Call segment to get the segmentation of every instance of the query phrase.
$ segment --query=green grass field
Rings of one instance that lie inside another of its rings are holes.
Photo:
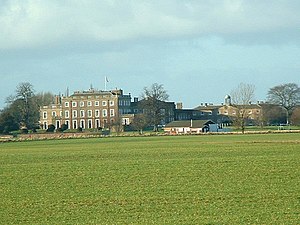
[[[220,135],[147,137],[131,137],[36,141],[5,143],[0,143],[0,224],[7,224],[300,224],[300,134],[266,134],[264,135]]]

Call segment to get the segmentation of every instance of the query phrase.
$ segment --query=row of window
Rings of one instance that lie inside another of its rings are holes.
[[[72,124],[71,125],[69,120],[65,121],[65,125],[66,124],[68,129],[76,129],[81,128],[86,129],[86,128],[90,129],[95,128],[100,128],[101,126],[100,119],[93,120],[91,119],[86,120],[82,119],[80,121],[76,120],[72,120]],[[61,123],[59,120],[57,122],[56,120],[55,126],[56,128],[60,128],[62,124]],[[43,129],[47,129],[49,124],[48,125],[47,121],[44,121],[43,124]],[[106,126],[107,122],[107,120],[103,120],[103,122],[102,126]],[[112,123],[115,121],[112,119],[109,121]]]
[[[86,116],[89,117],[93,117],[93,112],[95,117],[100,117],[100,110],[95,110],[94,112],[91,110],[87,110],[87,115],[85,115],[85,110],[80,110],[79,113],[79,117],[81,117],[81,118]],[[108,110],[106,109],[102,109],[102,117],[107,117],[108,115]],[[74,118],[78,117],[78,112],[77,110],[73,110],[72,113],[72,117]],[[114,109],[110,109],[109,112],[111,117],[115,116],[115,112]],[[65,118],[69,118],[70,116],[69,111],[65,111]]]
[[[253,110],[248,110],[247,112],[249,115],[253,113],[255,110],[251,111]],[[236,110],[233,110],[232,113],[234,115],[236,115],[237,111],[236,113]],[[229,114],[228,111],[224,111],[224,114],[227,115]],[[257,115],[259,112],[260,114],[260,110],[256,110]],[[243,110],[241,110],[240,113],[241,114],[245,111]]]
[[[101,127],[100,121],[101,120],[97,119],[94,121],[91,119],[90,119],[86,121],[84,120],[79,120],[81,121],[74,120],[73,119],[72,124],[70,127],[69,121],[65,121],[68,128],[69,130],[69,128],[74,129],[82,128],[83,129],[87,128],[89,129],[93,128],[97,128]],[[104,127],[107,122],[107,120],[104,120]],[[112,123],[115,121],[111,120],[111,124]]]
[[[95,110],[93,113],[93,110],[86,110],[88,111],[83,110],[77,111],[78,110],[73,110],[72,112],[72,116],[73,118],[82,117],[80,118],[87,117],[93,117],[94,114],[94,117],[100,117],[100,110]],[[107,109],[103,109],[102,112],[102,117],[107,117],[108,115],[108,111]],[[115,115],[115,111],[114,109],[110,109],[109,111],[109,115],[110,117],[114,117]],[[64,113],[64,117],[66,118],[70,118],[70,111],[68,110],[67,109]],[[47,112],[43,112],[43,119],[47,119],[48,115]],[[52,115],[53,118],[57,116],[56,112],[54,111],[53,110]],[[60,113],[60,116],[62,116],[62,110]],[[78,114],[79,112],[79,116]]]
[[[119,100],[119,106],[130,106],[131,104],[130,100]]]
[[[124,109],[120,108],[119,111],[120,114],[130,114],[131,113],[131,109],[127,109],[127,108]]]
[[[64,105],[66,107],[70,107],[71,104],[73,108],[74,107],[77,107],[79,104],[79,107],[85,107],[85,103],[88,107],[92,107],[94,102],[94,105],[95,107],[100,106],[100,102],[98,101],[93,101],[95,102],[89,101],[86,102],[82,101],[78,102],[74,101],[70,102],[65,102]],[[108,101],[102,101],[102,106],[107,106],[109,104],[110,106],[114,106],[115,105],[114,101],[110,100]]]

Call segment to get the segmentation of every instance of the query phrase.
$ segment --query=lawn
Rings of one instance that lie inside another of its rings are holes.
[[[0,143],[0,224],[299,224],[300,218],[300,134],[258,134],[254,135],[213,135],[191,136],[141,137],[128,137],[35,141],[8,143]]]

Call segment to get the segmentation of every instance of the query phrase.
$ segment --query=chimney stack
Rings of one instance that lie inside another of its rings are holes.
[[[56,95],[55,98],[55,104],[57,105],[61,104],[61,97],[58,95]]]

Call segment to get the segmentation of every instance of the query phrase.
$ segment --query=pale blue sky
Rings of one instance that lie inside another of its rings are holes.
[[[256,100],[265,100],[268,89],[274,85],[290,82],[300,83],[300,1],[296,0],[188,0],[105,0],[101,1],[71,0],[0,0],[0,108],[5,107],[5,98],[14,93],[16,85],[21,82],[31,82],[37,92],[48,91],[55,93],[64,93],[68,86],[70,91],[85,90],[92,84],[95,88],[104,89],[104,76],[109,78],[108,88],[120,88],[134,96],[139,96],[143,88],[156,82],[164,85],[170,96],[170,101],[183,102],[185,108],[193,108],[204,102],[219,104],[223,101],[223,97],[242,82],[254,84],[256,88]]]

